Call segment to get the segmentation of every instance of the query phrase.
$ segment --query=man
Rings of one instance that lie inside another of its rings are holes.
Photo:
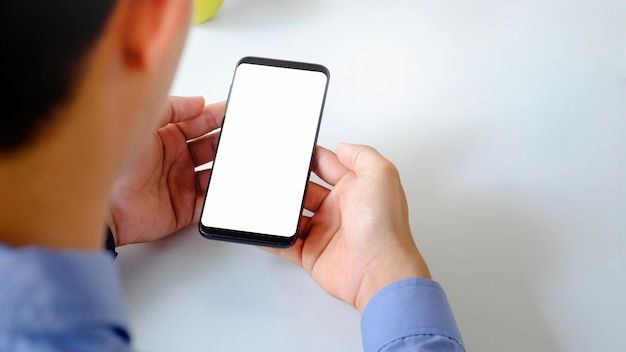
[[[112,256],[102,250],[106,223],[118,245],[156,240],[198,221],[210,170],[195,173],[193,167],[211,161],[215,154],[216,136],[208,133],[220,127],[224,111],[223,102],[205,106],[202,98],[167,98],[189,26],[192,0],[68,0],[29,2],[3,0],[1,12],[3,67],[2,124],[0,128],[0,351],[123,351],[131,349],[130,334],[124,316],[121,294]],[[360,310],[365,351],[464,351],[463,344],[442,289],[430,277],[429,271],[414,243],[408,224],[407,204],[396,168],[371,147],[340,144],[335,153],[320,147],[316,151],[314,172],[334,187],[332,191],[312,183],[304,204],[315,216],[303,219],[300,238],[292,248],[268,250],[304,267],[327,292]]]

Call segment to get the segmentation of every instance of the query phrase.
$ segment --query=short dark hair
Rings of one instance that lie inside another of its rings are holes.
[[[89,50],[94,46],[101,34],[118,0],[43,0],[39,1],[1,0],[0,16],[2,57],[2,90],[0,108],[0,154],[8,154],[32,142],[46,125],[55,109],[66,103],[71,96],[88,56]]]

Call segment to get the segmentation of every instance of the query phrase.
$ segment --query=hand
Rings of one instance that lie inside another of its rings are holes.
[[[220,128],[224,115],[225,103],[218,103],[206,106],[202,97],[189,98],[171,97],[169,108],[148,146],[134,163],[115,182],[109,203],[110,209],[106,221],[114,236],[117,245],[152,241],[168,235],[190,224],[199,220],[202,204],[208,183],[210,170],[195,172],[195,167],[213,160],[219,133],[206,134]]]
[[[263,248],[300,265],[330,294],[354,306],[361,312],[374,294],[387,285],[398,280],[411,277],[421,277],[430,278],[430,273],[413,240],[409,226],[407,201],[395,166],[370,147],[345,144],[337,146],[337,155],[321,147],[316,150],[314,172],[327,183],[335,187],[331,190],[312,182],[310,182],[304,206],[315,214],[310,218],[304,217],[300,228],[302,235],[291,248],[283,249]]]

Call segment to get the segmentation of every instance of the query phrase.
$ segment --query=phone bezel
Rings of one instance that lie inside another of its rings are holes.
[[[300,208],[300,214],[302,214],[304,207],[304,202],[307,190],[320,127],[327,94],[330,77],[329,71],[324,65],[310,63],[277,59],[251,56],[247,56],[239,60],[236,64],[232,79],[226,104],[225,117],[222,123],[222,128],[226,119],[233,83],[236,75],[237,69],[241,64],[250,64],[320,72],[326,75],[326,82],[315,134],[311,151],[308,172],[305,179],[303,193]],[[267,234],[212,227],[202,225],[202,215],[199,224],[199,231],[202,236],[208,239],[261,246],[275,247],[284,248],[292,246],[296,241],[300,225],[301,225],[302,215],[298,219],[296,228],[293,235],[288,237],[271,235]],[[215,159],[218,158],[220,141],[218,137]],[[201,214],[203,214],[208,192],[208,186],[207,188]]]

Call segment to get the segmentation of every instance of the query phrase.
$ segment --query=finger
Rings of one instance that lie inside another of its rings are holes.
[[[197,172],[195,177],[196,183],[196,194],[195,205],[192,222],[197,223],[200,219],[201,212],[203,207],[209,180],[212,170],[208,169]]]
[[[314,182],[309,181],[309,183],[306,194],[304,208],[314,213],[318,211],[319,208],[330,192],[331,191],[327,188]]]
[[[302,248],[304,243],[304,239],[298,238],[295,243],[291,247],[285,248],[277,248],[261,246],[257,247],[263,250],[298,265],[302,266]]]
[[[297,239],[305,239],[307,236],[312,218],[308,216],[302,215],[301,214],[301,219],[298,230],[297,235]]]
[[[173,123],[187,120],[199,115],[202,111],[204,107],[204,98],[200,96],[196,97],[184,97],[170,96],[168,103],[168,107],[162,119],[159,127],[163,127],[169,123]]]
[[[219,102],[205,106],[198,115],[177,122],[176,124],[187,140],[196,138],[217,129],[221,128],[225,110],[225,102]]]
[[[375,149],[369,146],[343,143],[340,143],[337,148],[337,158],[344,166],[353,171],[359,176],[367,175],[373,173],[380,173],[381,171],[387,171],[397,173],[397,169],[395,167],[389,160],[385,158]]]
[[[212,169],[208,169],[206,170],[199,171],[195,173],[196,187],[196,195],[200,197],[204,198],[208,185]]]
[[[195,206],[191,223],[197,224],[200,220],[201,215],[204,203],[204,198],[205,200],[204,194],[201,196],[196,195]]]
[[[212,133],[192,140],[187,143],[188,149],[193,161],[194,166],[199,166],[207,163],[214,160],[215,155],[218,141],[219,137],[219,133]]]
[[[321,146],[317,146],[314,157],[313,172],[324,181],[331,185],[335,185],[345,174],[349,172],[349,169],[344,166],[338,159],[335,153]]]

